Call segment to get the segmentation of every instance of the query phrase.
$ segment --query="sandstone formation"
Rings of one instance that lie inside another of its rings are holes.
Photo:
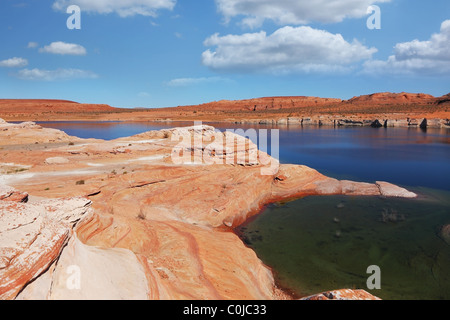
[[[226,110],[235,110],[239,111],[244,110],[253,112],[257,111],[289,109],[293,109],[307,107],[328,105],[334,103],[339,103],[343,101],[341,99],[323,98],[315,97],[297,96],[295,97],[269,97],[253,99],[231,101],[227,100],[218,101],[195,106],[189,106],[179,107],[179,109],[187,110],[191,109],[196,110],[203,109],[223,111]]]
[[[27,202],[28,198],[28,194],[27,193],[18,191],[11,187],[3,185],[0,185],[0,201],[24,202]]]
[[[431,95],[420,93],[417,94],[401,92],[403,93],[395,93],[385,92],[383,93],[378,93],[356,97],[350,99],[345,103],[352,104],[360,104],[364,105],[369,104],[389,104],[393,105],[395,104],[399,105],[406,104],[432,104],[436,102],[436,98]]]
[[[10,113],[10,114],[25,113],[34,114],[42,112],[49,113],[56,113],[67,112],[71,113],[76,112],[105,112],[112,111],[115,109],[107,105],[91,104],[81,104],[76,102],[64,100],[24,99],[0,99],[0,108],[5,114]]]
[[[376,186],[380,189],[380,193],[382,196],[391,197],[412,198],[418,197],[417,196],[417,195],[405,189],[389,183],[376,181]]]
[[[450,105],[450,93],[448,94],[438,98],[436,103],[439,105],[448,105],[446,106]]]
[[[363,290],[359,290],[343,289],[344,290],[339,290],[322,293],[301,299],[302,300],[380,300],[380,299]]]
[[[62,200],[46,200],[33,203],[19,203],[8,201],[0,201],[0,299],[14,299],[19,292],[29,283],[41,275],[53,262],[57,260],[64,246],[70,237],[73,225],[82,218],[89,208],[90,200],[77,198]]]
[[[0,144],[3,146],[17,144],[23,144],[21,145],[30,144],[48,143],[59,142],[65,142],[69,141],[69,136],[65,133],[56,129],[44,128],[40,126],[33,122],[27,122],[16,124],[3,122],[0,122],[0,132],[2,132]],[[75,138],[77,140],[79,139]]]
[[[282,164],[256,148],[252,142],[235,134],[217,132],[209,125],[148,132],[134,136],[110,141],[76,139],[54,130],[47,131],[34,125],[22,125],[0,132],[0,147],[8,149],[0,154],[0,168],[12,165],[27,169],[0,175],[0,184],[12,186],[0,188],[0,249],[0,299],[141,299],[258,299],[290,299],[276,285],[271,270],[261,262],[253,251],[246,246],[232,230],[271,202],[309,195],[328,195],[335,194],[356,195],[415,196],[405,190],[387,183],[361,183],[331,179],[308,167]],[[23,201],[25,195],[14,190],[25,190],[29,195],[30,203],[18,203],[7,200]],[[33,137],[48,143],[34,145]],[[61,143],[57,136],[75,143]],[[36,135],[36,130],[47,134]]]
[[[125,249],[105,249],[84,245],[77,238],[73,236],[59,258],[56,266],[48,271],[46,275],[34,282],[22,291],[17,299],[22,300],[36,299],[43,300],[129,300],[145,300],[150,298],[149,288],[147,284],[146,271],[135,254]]]

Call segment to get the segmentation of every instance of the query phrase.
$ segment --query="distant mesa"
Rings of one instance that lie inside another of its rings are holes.
[[[437,98],[431,95],[422,93],[408,93],[404,92],[398,93],[384,92],[358,96],[345,100],[340,99],[302,96],[268,97],[239,100],[223,100],[206,103],[198,105],[180,106],[176,108],[167,108],[164,110],[183,112],[216,113],[215,112],[235,113],[238,112],[248,114],[282,114],[301,113],[305,115],[328,114],[374,114],[407,113],[409,112],[426,114],[445,111],[441,108],[450,105],[450,94]]]
[[[450,93],[448,94],[443,96],[437,99],[437,104],[440,105],[450,105]]]
[[[55,112],[64,112],[62,113],[71,112],[97,112],[114,111],[117,109],[105,104],[84,104],[66,100],[38,99],[0,99],[0,113],[4,114],[13,113],[32,113]]]
[[[420,93],[415,94],[402,92],[403,93],[394,93],[386,92],[384,93],[376,93],[368,95],[364,95],[347,100],[346,102],[354,104],[357,103],[370,103],[393,104],[432,104],[436,102],[436,98],[432,95]]]
[[[450,103],[450,93],[441,97],[436,97],[423,93],[398,93],[384,92],[358,96],[347,100],[329,98],[302,96],[280,96],[238,100],[222,100],[196,105],[160,108],[115,108],[105,104],[87,104],[64,100],[34,99],[10,99],[0,100],[0,117],[8,121],[45,121],[52,120],[59,121],[84,120],[107,121],[192,121],[196,120],[209,121],[256,121],[256,123],[277,123],[283,125],[298,123],[304,124],[333,124],[338,125],[337,121],[346,120],[340,124],[349,125],[372,125],[376,127],[385,126],[415,126],[419,127],[424,118],[433,127],[450,126],[446,120],[450,118],[448,107]]]
[[[187,110],[195,109],[198,110],[212,110],[229,111],[233,110],[238,111],[271,111],[285,109],[289,109],[316,106],[321,106],[339,103],[343,101],[340,99],[315,97],[299,96],[288,96],[286,97],[268,97],[240,100],[224,100],[192,106],[184,106],[178,107],[178,109]]]

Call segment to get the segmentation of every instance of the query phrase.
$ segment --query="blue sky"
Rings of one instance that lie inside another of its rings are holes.
[[[1,0],[0,5],[0,98],[39,98],[66,99],[86,103],[104,103],[117,107],[166,107],[195,104],[226,99],[230,100],[271,96],[305,95],[347,99],[359,95],[377,92],[422,92],[439,96],[450,93],[450,1],[386,0],[126,0]],[[81,8],[81,30],[68,30],[66,23],[70,15],[65,9],[73,3]],[[377,5],[381,10],[381,29],[368,29],[366,22],[373,12],[367,13],[369,5]]]

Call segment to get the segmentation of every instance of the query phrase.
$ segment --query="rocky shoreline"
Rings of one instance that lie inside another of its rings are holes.
[[[268,119],[245,120],[239,121],[231,121],[235,124],[258,124],[284,126],[291,126],[295,127],[302,126],[322,126],[345,127],[363,127],[386,128],[419,128],[423,129],[432,128],[446,128],[450,129],[450,119],[429,119],[425,118],[415,119],[411,118],[399,119],[373,118],[369,119],[365,118],[349,117],[350,118],[334,117],[316,116],[314,117],[296,118]]]
[[[258,212],[263,206],[276,201],[309,195],[365,195],[414,198],[415,194],[387,182],[363,183],[331,179],[308,167],[278,163],[248,140],[232,134],[233,147],[225,152],[211,151],[216,160],[213,165],[195,157],[200,152],[205,152],[217,134],[210,125],[148,132],[130,137],[108,141],[71,137],[58,130],[42,128],[34,123],[11,124],[0,120],[0,299],[80,299],[223,300],[258,300],[291,299],[277,287],[272,273],[232,230]],[[337,292],[318,295],[316,299],[377,299],[365,292],[342,290]],[[193,161],[175,164],[173,160],[174,149],[192,156]],[[200,148],[179,141],[190,141],[200,135],[202,143]],[[273,162],[278,168],[270,174],[261,174],[263,170],[273,170]],[[245,161],[228,162],[241,158]]]

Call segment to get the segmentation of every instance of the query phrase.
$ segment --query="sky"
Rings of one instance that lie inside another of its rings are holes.
[[[226,99],[233,100],[272,96],[314,96],[345,99],[377,92],[403,92],[424,93],[441,96],[450,92],[450,0],[149,0],[0,0],[0,99],[63,99],[86,103],[100,103],[123,108],[139,107],[151,108],[198,104]],[[79,6],[79,14],[67,10],[70,5]]]

